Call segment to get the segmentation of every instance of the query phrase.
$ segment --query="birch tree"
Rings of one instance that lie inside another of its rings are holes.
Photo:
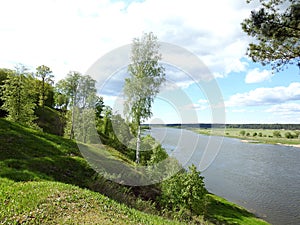
[[[125,99],[124,110],[127,120],[133,124],[137,141],[136,142],[136,162],[139,163],[140,159],[141,131],[141,124],[152,116],[151,108],[154,101],[155,97],[159,92],[161,84],[165,81],[164,67],[158,62],[161,60],[161,56],[159,52],[159,46],[156,35],[155,37],[153,33],[145,33],[142,37],[133,39],[131,54],[131,62],[127,69],[130,77],[125,79],[124,92]]]

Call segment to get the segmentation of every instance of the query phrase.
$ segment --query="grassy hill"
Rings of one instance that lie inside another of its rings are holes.
[[[170,220],[166,217],[160,217],[161,213],[156,207],[154,201],[146,201],[137,195],[146,196],[155,187],[130,188],[105,180],[93,170],[81,155],[75,142],[61,137],[34,130],[0,119],[0,224],[19,224],[23,223],[32,224],[184,224],[186,223]],[[209,224],[213,223],[222,224],[267,224],[240,207],[209,193],[210,203],[207,209],[207,215],[204,222],[202,217],[194,219],[193,223]],[[120,160],[128,160],[115,150],[111,149]]]

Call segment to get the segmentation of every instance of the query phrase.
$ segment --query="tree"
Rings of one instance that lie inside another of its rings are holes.
[[[50,68],[44,65],[42,65],[36,68],[36,72],[35,74],[37,78],[41,78],[41,85],[39,93],[40,97],[39,101],[39,105],[44,108],[45,103],[47,95],[49,85],[45,85],[47,84],[51,84],[52,85],[54,83],[53,80],[54,77]]]
[[[240,133],[240,135],[245,136],[246,132],[245,130],[241,130]]]
[[[252,11],[250,17],[246,19],[242,22],[242,28],[248,35],[253,37],[256,39],[255,43],[250,43],[246,54],[251,57],[254,62],[261,62],[262,65],[271,64],[273,70],[279,71],[287,67],[288,64],[295,64],[300,67],[300,41],[299,43],[300,35],[300,4],[298,0],[260,0],[261,4],[261,8],[257,11]],[[253,0],[247,0],[248,3]]]
[[[125,98],[124,111],[128,121],[130,119],[136,130],[137,135],[136,152],[136,162],[139,163],[139,155],[141,138],[140,137],[141,133],[140,128],[142,122],[151,117],[152,114],[151,107],[155,97],[159,91],[160,86],[165,80],[165,75],[163,66],[159,62],[161,56],[158,51],[159,49],[159,45],[156,38],[152,33],[144,34],[141,38],[134,38],[131,51],[131,63],[128,67],[128,72],[130,77],[125,79],[124,92]]]
[[[28,125],[33,125],[33,120],[35,119],[34,112],[35,105],[31,90],[32,89],[31,84],[31,79],[32,79],[31,75],[27,72],[27,68],[20,64],[15,67],[17,68],[12,73],[8,73],[7,78],[4,82],[2,89],[3,94],[1,98],[4,102],[1,108],[8,112],[8,119],[15,122]]]
[[[89,117],[92,117],[92,119],[95,119],[95,112],[94,108],[97,100],[95,84],[97,82],[88,75],[83,76],[81,73],[74,71],[70,71],[65,79],[61,80],[57,83],[56,88],[58,92],[56,99],[58,105],[62,105],[65,104],[66,109],[69,105],[72,107],[71,114],[71,123],[67,123],[71,126],[65,129],[70,132],[70,139],[74,138],[75,128],[75,118],[77,121],[77,130],[80,135],[80,141],[82,137],[84,142],[88,139],[89,131],[91,127],[92,122]],[[88,123],[83,124],[88,121]]]
[[[5,81],[8,77],[8,75],[13,73],[13,71],[9,69],[1,68],[0,69],[0,117],[4,117],[7,116],[7,111],[6,111],[2,109],[2,104],[3,106],[4,102],[2,99],[3,95],[4,96],[3,92],[3,88],[1,88],[5,83]]]
[[[59,84],[59,85],[63,91],[70,100],[69,102],[71,103],[72,109],[71,124],[70,135],[70,139],[73,139],[74,137],[74,127],[75,113],[75,109],[77,102],[78,90],[81,74],[78,72],[74,71],[70,71],[68,74],[66,79],[62,80]]]

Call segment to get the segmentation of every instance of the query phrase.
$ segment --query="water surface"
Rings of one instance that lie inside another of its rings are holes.
[[[207,189],[211,192],[216,194],[245,207],[258,216],[273,224],[300,224],[300,148],[276,145],[245,143],[233,138],[224,138],[222,144],[216,145],[221,147],[213,152],[206,147],[212,142],[219,143],[221,137],[211,137],[198,134],[187,130],[170,128],[163,128],[152,128],[150,134],[155,138],[160,141],[167,150],[169,154],[177,158],[180,162],[186,166],[193,163],[200,168],[206,168],[203,156],[205,151],[206,156],[211,152],[210,157],[208,155],[209,167],[202,171]],[[210,164],[211,158],[215,159]]]

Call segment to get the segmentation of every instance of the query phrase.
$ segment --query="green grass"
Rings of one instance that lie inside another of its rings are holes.
[[[231,128],[221,129],[217,128],[209,129],[200,129],[196,128],[198,129],[191,129],[195,132],[206,135],[224,136],[227,137],[237,138],[254,142],[255,143],[276,144],[295,145],[299,145],[300,143],[300,139],[298,138],[289,139],[284,136],[286,132],[291,132],[289,133],[294,134],[295,131],[291,130],[283,130],[261,129],[251,129]],[[278,131],[280,132],[282,137],[274,137],[273,134],[274,131]],[[249,133],[249,136],[243,135],[240,134],[241,131],[245,131],[246,134]],[[254,133],[258,133],[257,134],[261,133],[262,137],[257,136],[253,136]]]
[[[161,217],[144,213],[130,208],[125,205],[116,202],[98,193],[71,185],[55,182],[46,181],[34,182],[16,182],[6,179],[0,178],[0,224],[21,224],[25,223],[30,224],[179,224],[179,222],[171,221]]]
[[[264,221],[258,218],[255,218],[254,215],[247,211],[242,207],[241,207],[222,198],[212,194],[208,194],[207,196],[209,200],[210,204],[208,206],[208,216],[211,221],[216,221],[216,223],[231,224],[255,225],[262,225],[269,224]]]
[[[167,219],[170,214],[161,212],[156,207],[156,202],[143,200],[137,194],[154,199],[151,195],[156,192],[155,187],[151,186],[128,188],[105,179],[94,171],[82,156],[77,145],[74,141],[28,128],[0,119],[0,224],[18,224],[22,223],[33,224],[162,224],[185,224],[185,223]],[[213,195],[209,195],[210,200],[204,222],[203,217],[194,218],[189,224],[197,223],[206,224],[216,223],[220,224],[264,224],[252,214],[243,209]],[[118,163],[122,162],[133,168],[135,164],[119,152],[112,148],[99,145],[82,145],[83,149],[89,149],[88,153],[91,158],[95,154],[104,157],[102,162],[110,165],[115,169]],[[164,217],[157,216],[162,214]]]

